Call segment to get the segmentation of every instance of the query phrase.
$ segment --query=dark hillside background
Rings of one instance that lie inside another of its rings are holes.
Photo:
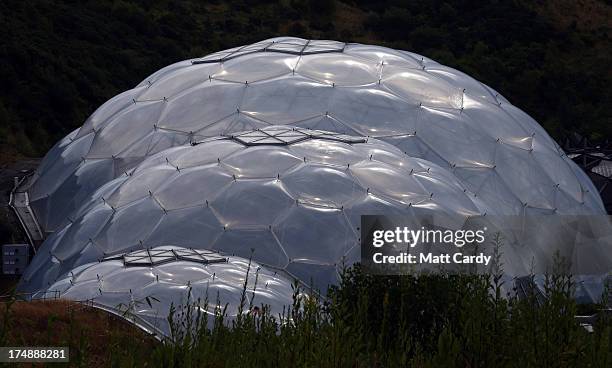
[[[446,1],[383,1],[377,0],[311,1],[214,1],[207,3],[193,0],[176,2],[160,0],[122,1],[42,1],[2,0],[0,4],[0,163],[12,161],[21,157],[43,155],[58,139],[77,127],[101,104],[114,95],[135,85],[157,69],[174,62],[279,35],[288,35],[378,44],[417,52],[461,70],[490,85],[541,123],[555,138],[560,139],[568,132],[576,131],[593,139],[612,138],[611,97],[612,73],[612,49],[611,42],[612,6],[610,1],[579,0],[504,1],[468,0]]]

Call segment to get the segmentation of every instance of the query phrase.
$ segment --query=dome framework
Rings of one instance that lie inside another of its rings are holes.
[[[364,214],[381,214],[403,216],[431,213],[462,223],[469,217],[485,212],[484,204],[471,199],[456,180],[443,169],[426,161],[406,156],[395,147],[372,138],[352,137],[334,133],[282,126],[272,126],[259,130],[248,131],[169,149],[147,158],[130,173],[113,180],[94,193],[90,201],[84,203],[71,223],[49,237],[39,251],[46,257],[37,257],[23,276],[23,290],[34,291],[47,287],[52,281],[84,263],[98,261],[117,254],[168,245],[211,250],[256,261],[262,264],[285,272],[307,284],[312,283],[323,292],[328,285],[337,283],[341,268],[359,261],[360,216]]]
[[[273,39],[174,64],[153,74],[133,89],[114,97],[94,112],[84,125],[58,143],[48,154],[30,181],[21,189],[28,191],[31,204],[44,231],[52,232],[69,222],[78,206],[96,189],[108,181],[130,171],[145,158],[168,148],[216,136],[275,125],[282,125],[321,130],[356,136],[374,137],[396,146],[408,156],[424,159],[447,169],[472,193],[491,202],[496,201],[500,213],[507,214],[535,211],[585,213],[604,210],[593,184],[536,122],[489,87],[460,72],[413,53],[374,46],[326,41],[306,40],[285,37]]]
[[[359,217],[366,214],[398,215],[409,219],[426,212],[460,224],[472,215],[605,215],[601,199],[590,180],[532,118],[511,104],[496,91],[461,72],[414,53],[371,45],[280,37],[173,64],[153,74],[136,87],[114,97],[97,109],[81,127],[68,135],[50,150],[35,173],[18,190],[25,194],[42,231],[49,234],[20,283],[20,291],[41,295],[71,281],[74,270],[111,266],[118,273],[127,272],[126,264],[109,258],[169,247],[218,252],[220,256],[253,261],[271,273],[280,272],[286,281],[294,277],[321,290],[336,282],[340,268],[359,261]],[[153,263],[141,265],[143,272],[166,265]],[[185,265],[179,258],[167,260],[169,265]],[[197,268],[216,268],[220,265],[198,263]],[[234,288],[244,281],[235,279]]]

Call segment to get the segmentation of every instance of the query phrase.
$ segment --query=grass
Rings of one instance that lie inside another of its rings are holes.
[[[161,344],[117,318],[79,304],[64,302],[10,302],[4,305],[1,322],[0,346],[67,345],[71,348],[71,366],[158,367],[480,367],[610,367],[612,363],[612,321],[601,312],[591,334],[575,322],[577,306],[571,297],[573,286],[571,276],[549,275],[544,289],[545,301],[538,305],[535,295],[522,299],[502,295],[501,278],[495,275],[479,276],[455,275],[419,276],[370,276],[356,266],[345,271],[339,286],[331,288],[326,299],[304,294],[299,286],[295,285],[293,303],[281,316],[271,316],[266,306],[260,306],[259,314],[242,313],[233,321],[228,320],[224,306],[217,306],[217,313],[211,317],[192,306],[202,301],[187,300],[181,305],[174,306],[168,320],[173,328],[173,338]],[[241,311],[249,311],[255,306],[242,304]]]
[[[155,339],[120,318],[100,310],[78,303],[62,300],[24,302],[11,299],[0,305],[0,346],[68,346],[70,350],[71,367],[106,367],[120,361],[121,366],[131,363],[145,362],[147,352],[155,349],[158,343]]]

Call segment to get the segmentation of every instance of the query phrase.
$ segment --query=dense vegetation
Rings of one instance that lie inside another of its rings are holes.
[[[432,0],[396,1],[363,0],[329,1],[322,0],[214,1],[208,3],[192,0],[177,2],[164,0],[48,1],[3,0],[0,4],[0,151],[5,160],[15,154],[35,156],[44,154],[56,140],[80,125],[95,108],[113,95],[131,87],[159,68],[176,61],[278,35],[289,35],[381,44],[418,52],[466,72],[496,89],[512,102],[532,115],[558,139],[568,132],[577,131],[593,138],[612,137],[612,121],[610,112],[612,75],[610,70],[612,50],[610,39],[611,8],[608,2],[586,0],[577,5],[571,1],[553,0],[540,1],[535,5],[521,1]]]
[[[231,323],[224,319],[224,313],[220,307],[216,317],[198,313],[202,309],[188,308],[197,302],[186,300],[168,317],[174,332],[174,339],[163,344],[155,344],[127,327],[104,324],[104,318],[87,326],[77,312],[67,316],[48,315],[46,324],[32,319],[26,338],[23,331],[16,331],[16,323],[23,324],[22,319],[12,318],[12,314],[25,308],[4,308],[5,312],[0,317],[0,345],[50,345],[70,347],[72,366],[112,366],[121,367],[142,366],[165,367],[495,367],[609,367],[612,363],[612,319],[601,313],[591,333],[579,325],[574,318],[578,309],[570,295],[573,287],[570,276],[551,276],[547,278],[543,302],[538,303],[534,293],[521,300],[503,295],[498,277],[492,276],[399,276],[379,277],[367,276],[356,267],[346,271],[340,286],[330,290],[328,299],[305,298],[296,286],[293,305],[288,308],[280,325],[278,316],[270,316],[263,306],[258,314],[247,313]],[[242,305],[242,311],[253,310],[251,305]],[[125,317],[130,318],[129,309],[125,309]]]

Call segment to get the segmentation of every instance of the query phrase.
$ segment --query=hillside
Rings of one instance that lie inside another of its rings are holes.
[[[78,126],[103,102],[117,93],[132,87],[151,73],[170,63],[278,35],[288,35],[380,44],[417,52],[459,69],[490,85],[538,120],[558,140],[571,131],[578,131],[596,140],[612,136],[612,121],[609,106],[612,100],[609,87],[612,82],[609,1],[583,0],[578,4],[566,0],[514,1],[477,1],[473,0],[400,2],[367,0],[339,1],[214,1],[206,4],[193,0],[176,3],[162,0],[118,1],[28,1],[6,0],[0,3],[0,73],[0,155],[2,162],[13,161],[21,156],[41,156],[61,137]]]
[[[70,350],[70,361],[72,366],[107,367],[119,360],[129,364],[128,356],[132,363],[143,361],[157,345],[157,340],[142,331],[124,320],[101,310],[78,303],[62,300],[26,302],[7,302],[0,299],[0,343],[4,346],[68,346]]]

